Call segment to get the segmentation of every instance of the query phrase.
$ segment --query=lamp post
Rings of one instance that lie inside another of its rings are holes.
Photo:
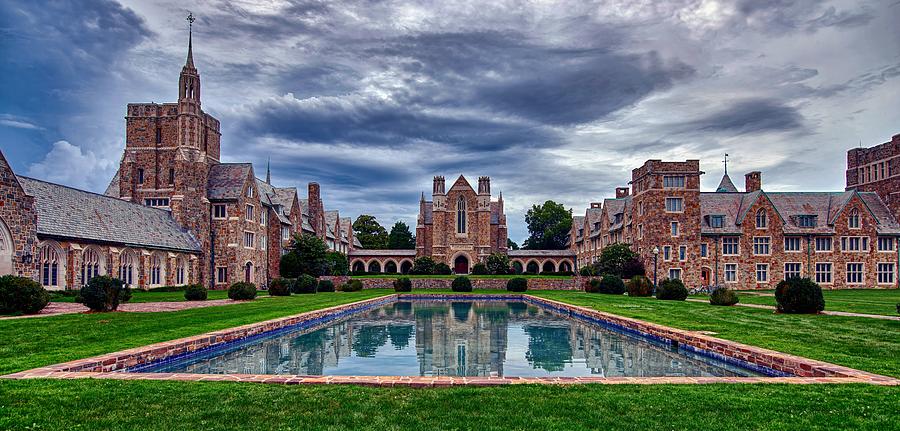
[[[657,279],[658,255],[660,251],[658,247],[655,246],[652,251],[654,258],[654,274],[653,285],[652,294],[655,295],[655,291],[657,283]]]

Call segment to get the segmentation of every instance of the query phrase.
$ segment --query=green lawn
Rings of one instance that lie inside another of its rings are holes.
[[[184,295],[184,291],[167,292],[151,291],[143,291],[134,289],[132,292],[132,297],[129,303],[162,302],[176,302],[185,301]],[[208,290],[208,299],[228,299],[227,290]],[[51,302],[75,302],[75,296],[69,296],[55,295],[51,293]],[[258,296],[264,296],[268,295],[266,291],[258,291]]]
[[[692,385],[616,386],[588,385],[561,387],[532,385],[503,387],[426,389],[337,386],[296,386],[202,382],[94,381],[33,380],[0,382],[0,429],[83,430],[157,430],[161,429],[250,430],[366,429],[377,430],[453,430],[470,429],[565,430],[578,429],[671,430],[692,429],[715,430],[772,430],[897,429],[899,388],[855,385]]]
[[[826,310],[873,314],[889,315],[898,316],[896,307],[900,300],[900,289],[857,289],[855,290],[824,290],[823,294],[826,304]],[[741,302],[748,304],[758,304],[776,306],[775,296],[762,296],[739,292]],[[772,293],[771,290],[764,293]]]

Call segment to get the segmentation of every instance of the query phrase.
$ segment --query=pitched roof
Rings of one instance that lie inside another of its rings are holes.
[[[34,197],[38,215],[37,230],[38,235],[118,244],[129,246],[196,252],[200,252],[200,244],[190,233],[176,222],[169,211],[145,206],[111,197],[30,178],[18,176],[18,178],[26,193]]]
[[[718,186],[715,192],[738,192],[737,188],[734,185],[727,173],[725,173]]]
[[[106,189],[104,195],[116,198],[120,198],[120,176],[119,169],[117,169],[114,175]]]
[[[490,224],[496,225],[500,223],[500,204],[497,200],[490,203],[491,216],[490,218]]]
[[[220,164],[211,165],[208,178],[208,198],[213,199],[224,200],[237,199],[242,192],[244,183],[252,171],[252,165],[249,163],[220,163]]]
[[[348,255],[353,257],[366,256],[395,256],[414,257],[416,254],[416,250],[412,249],[398,249],[376,250],[351,250]]]
[[[575,252],[570,249],[565,249],[563,250],[509,250],[507,255],[511,258],[544,257],[575,257]]]
[[[432,224],[433,220],[433,201],[426,201],[424,204],[424,212],[423,216],[424,220],[424,224]]]

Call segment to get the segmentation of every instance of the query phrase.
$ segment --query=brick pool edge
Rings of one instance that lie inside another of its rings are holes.
[[[393,294],[380,297],[179,339],[0,376],[4,379],[52,378],[61,379],[91,378],[125,380],[223,381],[290,384],[347,384],[380,386],[438,387],[464,385],[486,386],[512,384],[679,384],[734,383],[789,383],[793,384],[860,383],[900,386],[900,380],[837,365],[725,340],[694,332],[686,331],[525,294],[512,294],[504,296],[544,306],[578,318],[601,320],[605,324],[642,336],[676,342],[681,348],[708,356],[730,358],[792,374],[788,377],[488,377],[358,376],[319,376],[230,374],[150,373],[119,371],[132,367],[191,352],[300,323],[388,303],[401,299],[421,298],[442,299],[478,299],[489,295],[468,294]]]

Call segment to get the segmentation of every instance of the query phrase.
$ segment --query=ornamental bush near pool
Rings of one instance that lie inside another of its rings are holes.
[[[252,283],[242,282],[232,284],[229,288],[228,297],[233,300],[251,300],[255,298],[257,294],[256,285]]]
[[[710,294],[709,300],[711,305],[731,306],[737,304],[739,300],[738,296],[735,291],[726,287],[716,287]]]
[[[307,294],[316,293],[318,283],[315,277],[313,277],[307,274],[303,274],[298,277],[293,285],[293,293],[300,294]]]
[[[269,296],[289,296],[293,288],[293,284],[295,283],[295,279],[283,278],[275,278],[270,282],[268,292]]]
[[[50,302],[50,294],[37,282],[28,278],[10,275],[0,276],[0,314],[32,314],[36,313],[45,307]]]
[[[656,291],[656,298],[662,300],[673,300],[684,301],[688,295],[688,291],[681,280],[677,279],[663,279],[660,283]]]
[[[120,303],[127,302],[131,297],[131,289],[121,280],[108,276],[97,276],[92,278],[80,291],[80,302],[91,309],[92,311],[107,312],[116,310]]]
[[[464,276],[460,276],[455,278],[452,283],[451,287],[453,292],[472,292],[472,286],[471,282],[469,278]]]
[[[815,314],[825,309],[825,303],[821,287],[809,278],[790,278],[781,281],[776,287],[775,294],[778,312],[794,314]]]
[[[628,296],[633,297],[647,297],[652,296],[653,290],[653,286],[649,279],[645,276],[637,275],[630,279],[626,286]]]
[[[320,280],[318,284],[317,291],[320,292],[335,292],[335,287],[332,281],[330,280]]]
[[[357,292],[363,289],[363,282],[357,279],[354,279],[340,286],[339,290],[343,292]]]
[[[600,279],[593,278],[586,281],[584,287],[584,291],[588,293],[600,293]]]
[[[185,285],[184,296],[187,301],[204,301],[208,299],[208,293],[207,288],[203,285],[199,284]]]
[[[407,277],[401,277],[393,281],[393,285],[395,292],[411,292],[412,288],[411,280]]]
[[[624,283],[621,278],[615,275],[604,275],[600,281],[599,288],[600,293],[620,295],[624,294],[626,291],[626,287]]]
[[[527,279],[523,277],[516,277],[508,280],[506,286],[506,291],[517,292],[525,292],[527,289]]]

